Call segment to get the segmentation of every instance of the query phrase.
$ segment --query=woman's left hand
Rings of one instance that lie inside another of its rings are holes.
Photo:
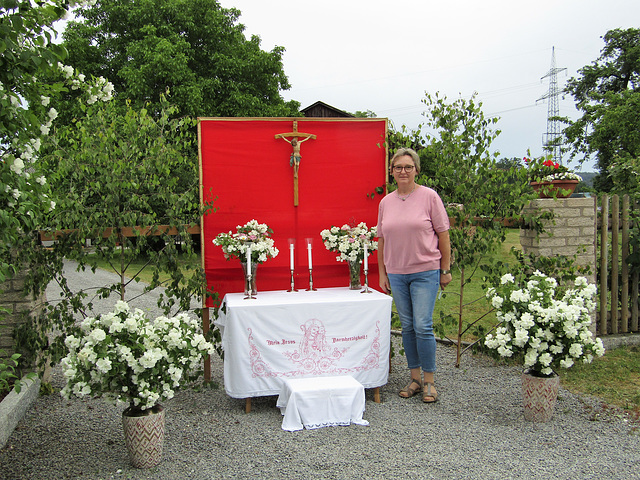
[[[440,277],[440,286],[444,291],[444,289],[452,280],[452,276],[451,272],[446,274],[441,274]]]

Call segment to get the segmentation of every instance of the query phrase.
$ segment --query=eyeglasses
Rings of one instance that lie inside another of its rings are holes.
[[[405,172],[410,173],[414,170],[415,166],[413,165],[408,165],[404,166],[395,166],[393,167],[393,171],[396,173],[400,173],[404,170]]]

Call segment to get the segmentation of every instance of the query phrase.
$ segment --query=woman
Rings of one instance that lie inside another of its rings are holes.
[[[434,382],[434,374],[436,370],[436,347],[432,318],[438,290],[451,282],[450,259],[449,219],[441,199],[434,190],[416,184],[415,179],[420,169],[419,157],[413,149],[402,148],[392,157],[390,170],[397,184],[397,190],[389,194],[380,202],[377,229],[379,238],[378,249],[378,262],[380,286],[384,292],[392,294],[401,321],[403,344],[411,377],[409,384],[399,392],[400,397],[409,398],[421,392],[425,403],[437,402],[438,396]]]

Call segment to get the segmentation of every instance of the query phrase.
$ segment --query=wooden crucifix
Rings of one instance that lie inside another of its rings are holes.
[[[292,166],[294,170],[294,206],[298,206],[299,203],[298,198],[298,172],[301,158],[300,149],[300,145],[301,143],[310,139],[316,139],[316,135],[307,133],[298,132],[297,120],[293,120],[293,131],[291,132],[276,134],[274,139],[283,139],[292,145],[293,151],[290,157],[290,166]]]

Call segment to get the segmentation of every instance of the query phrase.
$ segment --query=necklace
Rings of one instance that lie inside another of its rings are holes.
[[[403,198],[398,192],[396,189],[397,197],[404,202],[405,201],[410,197],[415,190],[416,189],[416,185],[414,183],[414,186],[411,192],[405,196]]]

